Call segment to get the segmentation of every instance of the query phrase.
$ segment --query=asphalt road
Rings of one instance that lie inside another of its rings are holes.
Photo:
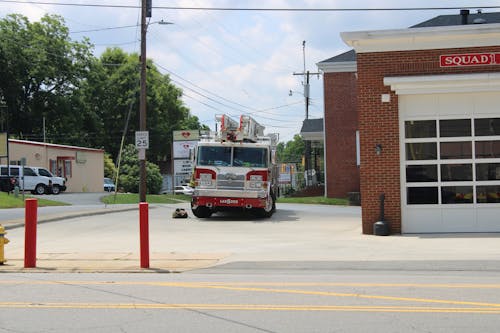
[[[500,273],[454,272],[428,272],[340,271],[327,273],[311,270],[298,273],[292,271],[277,273],[270,271],[264,273],[249,270],[244,274],[205,274],[201,273],[165,274],[35,274],[31,273],[13,274],[0,274],[2,290],[0,318],[0,332],[182,332],[281,332],[285,333],[304,332],[372,332],[376,333],[423,332],[498,332],[500,321]]]
[[[43,270],[44,274],[34,273],[29,269],[22,272],[0,274],[1,297],[0,302],[0,332],[234,332],[497,332],[500,324],[500,234],[456,235],[413,235],[380,237],[361,234],[360,207],[345,207],[281,204],[271,219],[258,219],[234,214],[216,215],[209,219],[172,219],[171,214],[178,207],[188,208],[188,203],[177,205],[150,205],[149,215],[151,256],[168,255],[177,257],[180,263],[194,257],[211,255],[218,259],[214,266],[187,270],[180,274],[154,274],[155,270],[148,270],[149,274],[115,274],[59,273],[56,268]],[[137,210],[126,212],[66,219],[38,225],[38,256],[73,254],[83,256],[92,253],[102,259],[111,253],[139,253],[138,214]],[[9,243],[6,248],[8,258],[23,258],[24,228],[8,230]]]

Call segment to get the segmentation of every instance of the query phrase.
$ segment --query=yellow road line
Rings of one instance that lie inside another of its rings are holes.
[[[427,303],[452,304],[459,305],[468,305],[494,307],[500,307],[500,303],[473,302],[467,301],[444,300],[434,299],[419,298],[403,297],[389,296],[348,293],[343,293],[319,291],[284,289],[256,288],[232,287],[228,286],[200,285],[199,286],[193,285],[183,285],[179,284],[180,287],[195,288],[204,288],[219,289],[243,291],[252,291],[272,293],[284,293],[295,294],[314,295],[357,298],[368,299],[379,299],[386,300],[403,301]]]
[[[500,284],[437,284],[433,283],[429,284],[421,283],[369,283],[317,282],[181,282],[182,284],[205,285],[215,286],[219,285],[228,286],[228,285],[235,286],[296,286],[309,287],[320,286],[345,287],[382,287],[393,288],[402,287],[425,288],[447,288],[470,289],[500,289]],[[0,284],[8,285],[12,284],[16,285],[23,284],[35,285],[39,284],[44,285],[74,284],[91,285],[134,285],[157,286],[178,286],[180,282],[170,282],[126,281],[19,281],[9,280],[1,281],[0,279]]]
[[[209,289],[216,289],[238,291],[261,292],[270,293],[294,294],[328,296],[331,297],[342,297],[364,299],[374,299],[396,301],[424,303],[446,304],[500,308],[500,303],[494,303],[471,301],[463,301],[439,299],[418,298],[410,297],[387,296],[381,295],[371,295],[355,293],[344,293],[325,291],[304,290],[292,289],[263,288],[251,287],[237,287],[238,283],[231,283],[223,284],[220,282],[201,282],[197,283],[189,282],[133,282],[79,281],[0,281],[0,283],[5,282],[9,282],[13,284],[46,285],[61,285],[65,284],[70,285],[139,285],[152,286],[173,287],[186,288]],[[282,283],[276,285],[283,286],[294,286],[294,283]],[[392,286],[400,286],[404,287],[408,285],[389,284]],[[317,283],[313,286],[319,286]],[[331,285],[322,285],[326,287]]]
[[[185,309],[208,310],[228,310],[251,311],[340,311],[363,312],[396,312],[419,313],[471,313],[494,314],[500,314],[500,309],[484,307],[422,307],[390,306],[337,306],[327,305],[323,306],[319,305],[292,305],[270,304],[168,304],[146,303],[55,303],[21,302],[0,302],[0,308],[58,309],[159,309],[173,309],[181,310]]]

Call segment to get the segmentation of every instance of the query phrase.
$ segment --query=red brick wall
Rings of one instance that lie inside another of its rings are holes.
[[[365,53],[357,54],[359,127],[361,143],[361,165],[360,169],[363,233],[370,235],[373,231],[373,223],[378,221],[380,212],[379,205],[379,197],[381,193],[385,193],[385,219],[391,223],[392,233],[401,233],[401,227],[399,133],[398,104],[398,98],[383,82],[383,77],[398,76],[475,73],[500,71],[500,66],[490,66],[439,68],[439,56],[445,54],[454,54],[488,52],[500,52],[500,46],[491,47],[432,50]],[[381,94],[390,94],[391,98],[390,103],[381,103]],[[381,155],[376,155],[375,148],[376,144],[381,144],[383,149]]]
[[[359,169],[356,163],[356,132],[358,125],[356,79],[355,73],[325,73],[324,78],[325,114],[325,133],[326,173],[327,197],[337,197],[335,198],[347,197],[347,192],[359,192]]]

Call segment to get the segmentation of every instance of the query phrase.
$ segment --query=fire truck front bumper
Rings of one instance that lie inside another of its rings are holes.
[[[266,207],[267,195],[267,191],[237,191],[231,190],[227,191],[201,190],[195,190],[192,199],[193,206],[221,207],[241,207],[249,209],[252,208],[261,208]]]

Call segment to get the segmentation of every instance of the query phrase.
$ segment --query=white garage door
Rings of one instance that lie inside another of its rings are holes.
[[[451,232],[500,232],[500,92],[476,92],[471,93],[409,94],[399,95],[401,172],[402,228],[402,233]]]

